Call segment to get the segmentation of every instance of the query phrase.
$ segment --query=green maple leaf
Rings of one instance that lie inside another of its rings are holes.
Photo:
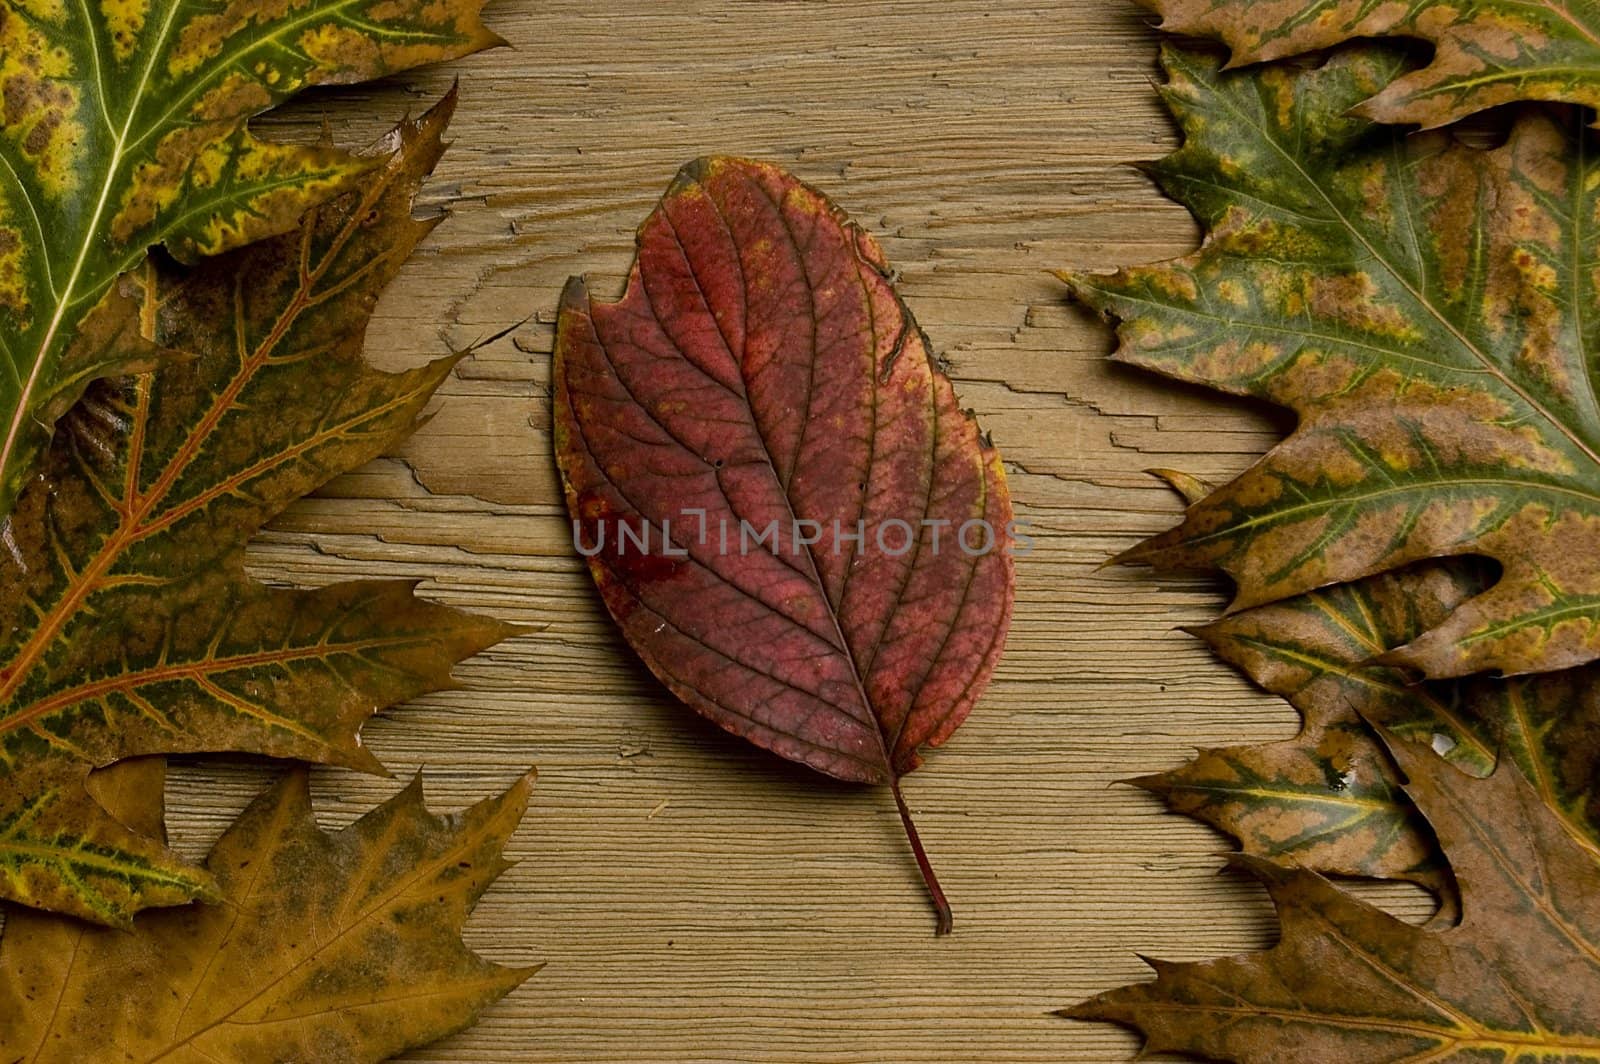
[[[1290,407],[1300,416],[1297,431],[1240,478],[1191,507],[1182,525],[1123,556],[1161,566],[1219,566],[1237,580],[1239,609],[1436,557],[1475,553],[1498,561],[1501,579],[1384,660],[1443,678],[1487,669],[1515,673],[1575,666],[1600,655],[1600,306],[1594,262],[1600,259],[1600,169],[1582,125],[1529,110],[1501,148],[1482,152],[1435,133],[1404,137],[1349,110],[1408,69],[1399,53],[1370,46],[1340,54],[1318,69],[1263,67],[1225,74],[1209,56],[1169,49],[1166,100],[1184,129],[1185,145],[1153,168],[1164,189],[1191,208],[1209,233],[1201,249],[1177,261],[1104,275],[1068,274],[1075,295],[1121,321],[1118,358],[1165,374]]]
[[[5,0],[0,7],[0,520],[8,513],[48,440],[51,426],[93,379],[151,368],[158,350],[129,340],[138,333],[137,307],[113,289],[117,276],[137,265],[149,246],[161,244],[182,261],[213,254],[289,228],[308,206],[348,186],[371,163],[327,147],[276,144],[256,139],[245,121],[310,85],[355,82],[468,53],[499,42],[477,19],[481,0],[301,0],[274,3],[123,0],[94,4],[49,0]]]
[[[433,223],[411,218],[412,197],[440,154],[453,97],[417,122],[403,124],[372,158],[363,186],[305,214],[297,230],[191,266],[152,267],[122,283],[162,338],[194,355],[159,372],[97,383],[62,420],[38,478],[23,492],[9,521],[0,565],[0,897],[122,925],[139,909],[213,895],[209,876],[103,809],[84,785],[90,771],[130,757],[181,752],[243,752],[377,769],[357,730],[375,710],[449,684],[451,664],[509,635],[509,626],[415,599],[409,581],[363,581],[309,590],[268,588],[246,574],[242,557],[250,535],[292,501],[379,454],[414,430],[426,404],[458,359],[450,356],[398,375],[375,371],[361,356],[363,333],[379,294]]]

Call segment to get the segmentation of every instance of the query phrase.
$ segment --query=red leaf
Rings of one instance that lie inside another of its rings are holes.
[[[919,747],[941,744],[969,713],[1001,654],[1013,597],[1011,508],[1000,460],[929,357],[925,338],[895,293],[880,246],[819,193],[768,164],[714,157],[685,166],[641,231],[626,294],[615,304],[594,304],[578,278],[564,292],[556,342],[556,450],[579,543],[611,614],[651,670],[684,702],[736,735],[843,780],[890,785],[945,931],[950,915],[899,792],[899,777],[920,764]]]

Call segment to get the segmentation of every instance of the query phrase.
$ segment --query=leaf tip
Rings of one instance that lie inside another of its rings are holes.
[[[717,170],[722,168],[734,161],[731,157],[715,155],[703,155],[684,163],[677,172],[669,189],[668,196],[677,191],[680,185],[693,184],[702,184],[714,176]]]
[[[1215,485],[1201,478],[1180,470],[1161,467],[1155,467],[1144,470],[1147,474],[1160,480],[1182,497],[1187,504],[1193,505],[1201,501],[1215,490]]]
[[[329,761],[354,771],[382,778],[393,778],[393,774],[370,749],[362,745],[359,732],[353,737],[351,745],[337,748]]]
[[[1113,781],[1116,785],[1134,787],[1163,798],[1167,797],[1174,790],[1174,785],[1169,773],[1154,773],[1141,776],[1124,778]]]
[[[541,962],[534,964],[507,968],[508,976],[512,981],[513,988],[521,985],[545,968],[549,962]]]
[[[1082,1022],[1103,1022],[1106,1018],[1103,1012],[1102,995],[1087,999],[1070,1006],[1055,1010],[1054,1015],[1066,1019]]]
[[[1159,977],[1170,972],[1176,967],[1175,963],[1151,955],[1136,951],[1135,956],[1153,972]]]
[[[538,778],[538,770],[536,766],[530,766],[511,786],[507,792],[507,796],[514,802],[520,803],[521,807],[525,809],[530,797],[532,789]]]
[[[488,640],[480,649],[486,649],[512,639],[535,634],[548,630],[549,625],[491,619],[485,626]]]
[[[391,801],[413,803],[424,806],[426,805],[426,799],[424,787],[424,768],[419,765],[413,773],[406,785]]]
[[[580,275],[574,275],[569,277],[563,288],[558,307],[560,316],[565,317],[569,312],[586,314],[589,308],[590,296],[585,279]]]
[[[1148,541],[1144,541],[1115,554],[1101,563],[1098,569],[1104,569],[1115,565],[1152,564],[1150,560],[1151,549]]]

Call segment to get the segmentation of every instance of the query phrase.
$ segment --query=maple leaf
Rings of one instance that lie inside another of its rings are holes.
[[[99,928],[30,911],[9,912],[0,948],[0,1056],[16,1064],[117,1060],[268,1062],[296,1060],[345,1064],[379,1061],[458,1031],[535,971],[491,965],[461,942],[460,929],[484,889],[508,866],[500,852],[526,808],[532,773],[504,793],[453,816],[439,817],[425,809],[420,780],[331,837],[316,827],[304,770],[296,770],[254,802],[220,838],[205,863],[219,886],[216,902],[142,914],[128,931]],[[120,764],[112,776],[137,775],[112,783],[107,805],[149,833],[158,833],[160,759]]]
[[[1163,17],[1161,28],[1175,33],[1221,39],[1232,49],[1232,64],[1247,64],[1319,50],[1358,38],[1402,37],[1430,41],[1435,49],[1431,63],[1389,84],[1359,106],[1360,113],[1380,121],[1439,126],[1486,108],[1519,100],[1561,101],[1600,106],[1600,8],[1571,0],[1421,0],[1375,3],[1370,0],[1139,0]]]
[[[1176,810],[1212,824],[1239,840],[1245,853],[1326,873],[1414,880],[1450,900],[1451,887],[1432,836],[1401,789],[1366,721],[1376,721],[1398,736],[1433,748],[1461,770],[1480,775],[1490,772],[1499,756],[1510,756],[1579,844],[1600,855],[1600,665],[1504,680],[1486,677],[1415,684],[1396,668],[1373,663],[1373,658],[1411,637],[1481,590],[1487,580],[1480,566],[1453,562],[1427,564],[1248,610],[1197,631],[1222,658],[1299,709],[1306,723],[1301,735],[1283,742],[1206,751],[1181,769],[1132,781],[1162,796]]]
[[[1284,697],[1302,714],[1302,731],[1291,740],[1204,750],[1182,768],[1126,781],[1158,795],[1175,811],[1207,823],[1236,839],[1244,853],[1329,874],[1412,880],[1437,893],[1444,918],[1453,918],[1453,888],[1429,831],[1397,783],[1366,722],[1377,719],[1404,736],[1434,745],[1458,764],[1481,773],[1493,768],[1495,739],[1485,737],[1481,719],[1458,710],[1460,680],[1412,685],[1398,669],[1372,664],[1374,658],[1417,635],[1485,586],[1474,566],[1426,563],[1416,569],[1384,574],[1249,610],[1192,631],[1222,658],[1265,689]],[[1213,492],[1216,486],[1175,470],[1151,469],[1193,504]]]
[[[610,613],[648,666],[685,703],[734,734],[839,779],[890,786],[945,932],[951,916],[900,793],[899,778],[920,764],[919,747],[942,744],[971,710],[1001,653],[1012,604],[1011,509],[1000,460],[929,356],[926,340],[894,292],[879,244],[821,195],[771,165],[714,157],[685,166],[639,232],[637,256],[621,301],[596,305],[576,278],[563,295],[556,342],[556,450],[578,541]]]
[[[1387,744],[1408,781],[1405,789],[1437,834],[1461,889],[1462,919],[1444,932],[1416,927],[1341,892],[1317,874],[1243,856],[1235,860],[1268,886],[1283,930],[1279,944],[1267,951],[1199,964],[1152,962],[1157,980],[1105,993],[1062,1013],[1071,1018],[1113,1021],[1145,1032],[1148,1052],[1178,1051],[1241,1064],[1309,1064],[1313,1062],[1584,1061],[1600,1057],[1600,864],[1593,850],[1580,845],[1508,758],[1486,779],[1471,777],[1420,747],[1392,738]]]
[[[213,254],[292,227],[306,207],[348,186],[372,163],[323,146],[293,146],[257,140],[245,121],[310,85],[355,82],[459,56],[500,42],[477,18],[481,0],[308,0],[296,3],[191,4],[176,0],[96,4],[6,0],[0,6],[0,430],[0,520],[6,516],[48,442],[51,425],[92,379],[151,368],[158,351],[126,340],[137,324],[137,306],[112,288],[118,275],[137,265],[149,246],[160,244],[182,260]]]
[[[379,769],[356,735],[373,711],[448,684],[451,664],[509,635],[509,626],[417,600],[408,581],[362,581],[309,590],[268,588],[244,572],[244,544],[263,523],[306,492],[376,456],[413,430],[426,403],[457,360],[449,357],[399,375],[374,371],[361,356],[362,335],[378,294],[433,223],[411,218],[411,198],[440,154],[453,96],[418,121],[403,123],[384,143],[364,187],[308,213],[297,230],[189,267],[154,267],[124,282],[155,320],[158,336],[195,356],[160,372],[97,384],[62,421],[40,477],[23,492],[6,528],[0,573],[0,897],[121,924],[137,909],[211,895],[208,876],[110,815],[83,788],[89,770],[126,758],[161,753],[234,751]]]
[[[1168,375],[1287,406],[1300,415],[1297,431],[1239,478],[1188,510],[1184,524],[1122,555],[1159,566],[1220,566],[1237,581],[1236,610],[1440,555],[1492,556],[1504,569],[1499,581],[1385,659],[1439,677],[1495,669],[1510,674],[1578,665],[1600,654],[1600,422],[1594,373],[1597,275],[1583,265],[1600,252],[1592,222],[1600,197],[1586,132],[1565,130],[1544,112],[1525,112],[1504,147],[1482,152],[1433,133],[1407,138],[1347,111],[1406,67],[1400,55],[1375,45],[1342,53],[1315,70],[1268,67],[1224,74],[1210,57],[1178,49],[1167,51],[1165,98],[1184,129],[1185,146],[1153,168],[1163,188],[1190,207],[1209,232],[1202,249],[1177,261],[1104,275],[1064,274],[1078,298],[1120,320],[1118,358]]]

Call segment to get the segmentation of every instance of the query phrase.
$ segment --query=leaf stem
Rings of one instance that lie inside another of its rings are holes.
[[[937,918],[936,935],[948,935],[952,932],[953,914],[924,849],[900,787],[899,777],[895,776],[890,784],[905,832],[916,859]]]

